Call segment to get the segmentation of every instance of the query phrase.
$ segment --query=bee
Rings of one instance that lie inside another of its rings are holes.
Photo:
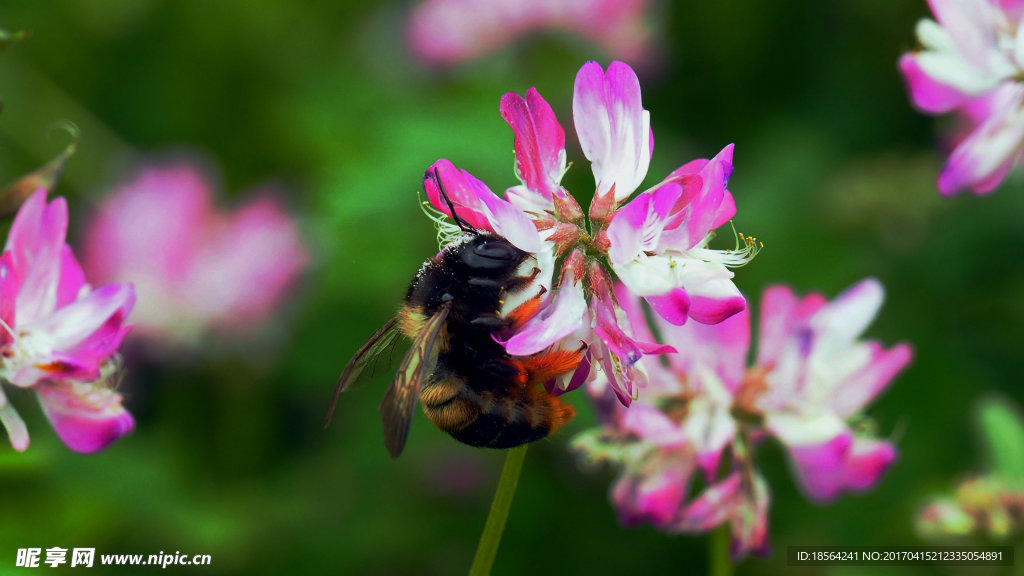
[[[401,309],[356,352],[339,377],[327,416],[328,423],[340,393],[346,391],[374,359],[394,346],[401,334],[413,341],[380,405],[385,444],[393,459],[403,451],[418,398],[427,417],[439,428],[461,442],[476,447],[510,448],[548,437],[575,415],[572,407],[546,391],[541,384],[575,369],[583,357],[585,345],[576,350],[548,350],[531,356],[511,357],[494,337],[515,332],[541,310],[544,287],[503,316],[502,309],[507,297],[526,294],[541,271],[536,267],[526,274],[521,271],[535,258],[496,233],[476,230],[457,215],[436,170],[424,177],[435,181],[463,235],[443,248],[437,256],[423,263],[409,287]]]

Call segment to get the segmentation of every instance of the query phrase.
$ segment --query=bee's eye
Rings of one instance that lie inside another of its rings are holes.
[[[517,257],[517,250],[509,243],[496,240],[486,239],[473,243],[470,249],[461,251],[462,260],[468,265],[473,268],[487,270],[493,270],[507,267],[510,263],[515,261]]]

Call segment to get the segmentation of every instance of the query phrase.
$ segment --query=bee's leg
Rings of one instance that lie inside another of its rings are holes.
[[[514,332],[520,328],[540,311],[543,303],[543,297],[548,290],[542,286],[536,295],[522,303],[505,316],[503,320],[505,327]]]
[[[542,383],[576,369],[583,358],[588,346],[582,342],[580,347],[575,350],[553,350],[518,359],[519,363],[528,374],[527,383]]]
[[[517,276],[510,279],[504,285],[506,291],[514,293],[524,289],[533,283],[540,273],[541,269],[537,267],[534,267],[529,275],[523,276]]]

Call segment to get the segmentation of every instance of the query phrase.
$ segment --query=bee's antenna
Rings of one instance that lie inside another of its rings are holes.
[[[459,216],[458,216],[453,203],[445,190],[439,173],[439,169],[435,166],[433,169],[433,178],[438,187],[441,195],[444,199],[450,210],[453,219],[459,227],[459,228],[465,232],[476,232],[476,229]]]

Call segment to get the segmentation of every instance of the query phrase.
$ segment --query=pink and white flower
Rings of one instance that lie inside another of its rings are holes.
[[[989,192],[999,185],[1024,151],[1024,83],[1021,79],[1024,68],[1024,26],[1020,26],[1024,3],[1018,0],[929,0],[936,20],[922,19],[915,30],[922,49],[902,55],[899,64],[914,104],[928,114],[957,113],[967,125],[969,133],[954,149],[938,180],[938,188],[942,194],[951,195],[965,188],[979,194]]]
[[[176,344],[194,344],[209,331],[243,333],[265,319],[284,298],[309,260],[293,220],[268,190],[233,212],[222,211],[213,206],[214,194],[207,175],[193,164],[182,162],[145,166],[115,191],[100,209],[87,231],[85,264],[91,275],[106,281],[133,281],[140,297],[134,318],[139,333],[152,340]]]
[[[715,325],[692,323],[680,326],[654,315],[655,326],[663,338],[680,352],[668,356],[668,365],[645,361],[649,382],[645,395],[627,410],[608,401],[607,381],[597,378],[590,386],[605,427],[584,433],[573,445],[590,459],[621,464],[623,470],[612,489],[612,499],[624,523],[643,521],[672,532],[705,532],[728,521],[733,527],[735,556],[766,550],[768,490],[754,463],[754,449],[766,437],[776,437],[788,451],[796,478],[810,499],[827,503],[844,492],[870,490],[896,458],[894,445],[853,430],[848,423],[910,362],[911,350],[905,343],[886,349],[877,342],[858,340],[882,304],[882,287],[872,278],[859,283],[830,303],[817,293],[798,299],[787,286],[769,287],[762,300],[758,357],[753,366],[747,366],[750,338],[749,314],[744,310]],[[642,339],[652,336],[638,298],[621,286],[616,290],[634,332]],[[693,495],[692,479],[702,473],[707,488]]]
[[[629,200],[645,179],[653,148],[649,111],[643,109],[638,78],[628,65],[614,61],[605,72],[596,62],[588,62],[576,76],[573,106],[576,131],[595,178],[596,190],[587,215],[560,183],[567,168],[564,131],[550,106],[533,87],[524,96],[510,92],[501,99],[500,112],[513,131],[519,185],[508,188],[503,201],[476,179],[442,159],[429,172],[424,186],[434,208],[449,217],[452,211],[440,199],[438,177],[462,219],[472,226],[508,235],[513,243],[536,254],[540,263],[559,263],[572,274],[558,274],[542,265],[541,282],[548,289],[545,310],[507,341],[506,350],[514,356],[529,355],[566,342],[591,344],[582,371],[600,365],[620,401],[628,406],[644,381],[644,369],[635,365],[643,355],[666,353],[673,349],[633,335],[611,285],[614,272],[632,293],[644,297],[663,318],[680,325],[690,318],[703,323],[718,323],[745,308],[745,301],[733,283],[729,267],[742,266],[758,252],[753,239],[743,239],[744,245],[732,251],[707,248],[714,230],[735,215],[735,202],[726,187],[732,168],[732,144],[711,160],[696,160],[683,165],[659,183]],[[579,372],[562,380],[552,389],[564,392],[584,377]],[[538,239],[527,232],[530,225],[540,233]]]
[[[409,48],[416,57],[429,64],[452,65],[482,57],[533,32],[544,30],[562,30],[600,46],[611,56],[636,61],[648,59],[652,54],[656,27],[647,15],[650,0],[426,0],[417,5],[409,20],[407,36]]]
[[[875,279],[867,279],[852,287],[830,303],[817,293],[798,299],[788,287],[780,286],[767,289],[762,299],[761,334],[756,367],[745,383],[750,393],[747,406],[754,412],[764,414],[764,429],[782,442],[789,452],[795,474],[809,497],[818,501],[830,501],[844,491],[863,491],[871,488],[897,457],[893,444],[854,431],[847,422],[862,411],[910,361],[912,354],[909,344],[901,343],[889,349],[874,341],[859,342],[859,337],[877,313],[883,301],[883,288]]]
[[[85,282],[85,276],[69,246],[65,242],[68,220],[67,204],[62,197],[47,203],[45,189],[39,189],[23,204],[12,225],[0,264],[0,378],[13,386],[35,390],[45,413],[60,438],[73,450],[84,452],[99,450],[134,428],[133,419],[121,405],[121,397],[106,385],[116,367],[116,352],[131,327],[125,322],[135,303],[135,292],[130,284],[113,284],[94,289]],[[0,390],[0,419],[7,430],[13,446],[19,451],[27,448],[29,440],[24,422]]]

